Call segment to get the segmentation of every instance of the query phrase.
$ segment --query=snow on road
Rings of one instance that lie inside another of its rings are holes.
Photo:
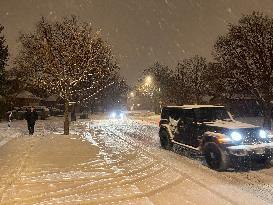
[[[160,148],[158,137],[158,127],[142,121],[130,119],[116,120],[101,119],[72,123],[71,136],[55,135],[62,132],[60,120],[55,119],[50,121],[38,122],[36,135],[32,137],[25,135],[13,139],[0,148],[0,198],[1,204],[138,204],[142,205],[191,204],[273,204],[273,168],[252,170],[245,170],[225,172],[217,172],[207,168],[202,158],[189,155],[184,156],[178,147],[174,152],[167,151]],[[14,124],[22,133],[27,134],[23,123]]]
[[[117,121],[111,122],[107,121],[103,121],[99,124],[95,124],[96,129],[102,130],[109,133],[107,136],[111,135],[129,145],[132,145],[143,155],[151,157],[155,163],[160,165],[178,175],[178,181],[177,190],[172,193],[173,196],[169,198],[164,196],[164,192],[168,193],[168,189],[156,187],[162,194],[156,198],[166,197],[169,202],[165,201],[165,204],[178,204],[179,199],[183,203],[190,202],[196,204],[213,204],[216,197],[216,204],[247,204],[251,200],[259,204],[268,203],[272,203],[271,193],[273,189],[272,184],[272,169],[265,170],[251,171],[240,173],[235,172],[219,173],[207,168],[202,160],[192,159],[178,154],[163,150],[159,148],[158,132],[158,128],[142,122],[138,123],[135,121],[128,120],[124,122]],[[249,176],[258,177],[255,175],[262,176],[268,175],[259,181],[265,186],[261,186],[255,182],[246,180]],[[192,186],[183,186],[183,183],[179,181],[182,179],[187,179]],[[186,189],[187,197],[178,193],[181,191]],[[199,196],[203,201],[208,196],[205,202],[196,201],[196,196]],[[250,192],[259,198],[257,199],[247,193]],[[167,179],[172,179],[176,176],[168,176]],[[157,200],[155,204],[164,204]],[[219,198],[225,201],[217,201]],[[196,185],[199,189],[194,188]],[[160,179],[161,175],[158,176]]]

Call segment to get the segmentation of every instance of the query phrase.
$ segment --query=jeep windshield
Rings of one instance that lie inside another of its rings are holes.
[[[202,108],[194,109],[195,116],[198,122],[199,121],[210,121],[223,120],[230,121],[232,120],[225,108],[221,107],[210,107],[206,108]]]

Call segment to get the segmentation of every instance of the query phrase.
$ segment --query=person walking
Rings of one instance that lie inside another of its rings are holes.
[[[34,108],[32,106],[31,109],[27,109],[27,111],[25,115],[25,119],[27,120],[27,124],[29,132],[29,135],[33,135],[34,131],[34,128],[36,120],[38,120],[38,115]]]

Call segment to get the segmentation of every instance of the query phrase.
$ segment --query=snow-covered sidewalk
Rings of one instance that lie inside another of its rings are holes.
[[[1,122],[0,123],[0,148],[11,140],[16,138],[22,136],[22,133],[23,134],[21,129],[17,127],[8,127],[8,122],[4,121],[3,121]]]
[[[22,135],[21,132],[17,131],[19,130],[9,129],[1,129],[0,127],[0,147],[4,145],[9,142],[9,141]]]
[[[103,174],[87,163],[97,160],[98,148],[87,141],[84,141],[80,136],[76,135],[65,136],[63,135],[50,134],[45,137],[38,136],[22,137],[12,140],[0,149],[0,160],[1,164],[0,173],[1,177],[0,182],[0,204],[47,204],[51,203],[55,204],[59,203],[63,204],[67,199],[61,197],[63,195],[70,195],[77,191],[73,188],[80,186],[83,181],[92,181],[92,179],[98,177]],[[60,198],[59,201],[53,200],[57,196]]]

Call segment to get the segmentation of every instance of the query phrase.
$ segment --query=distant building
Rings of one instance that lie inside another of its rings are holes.
[[[36,106],[40,104],[41,100],[41,98],[28,91],[25,90],[20,92],[12,95],[8,96],[8,103],[12,105],[14,107],[31,106]]]
[[[43,100],[43,104],[48,107],[56,107],[61,104],[63,104],[62,99],[57,95],[52,95]]]

